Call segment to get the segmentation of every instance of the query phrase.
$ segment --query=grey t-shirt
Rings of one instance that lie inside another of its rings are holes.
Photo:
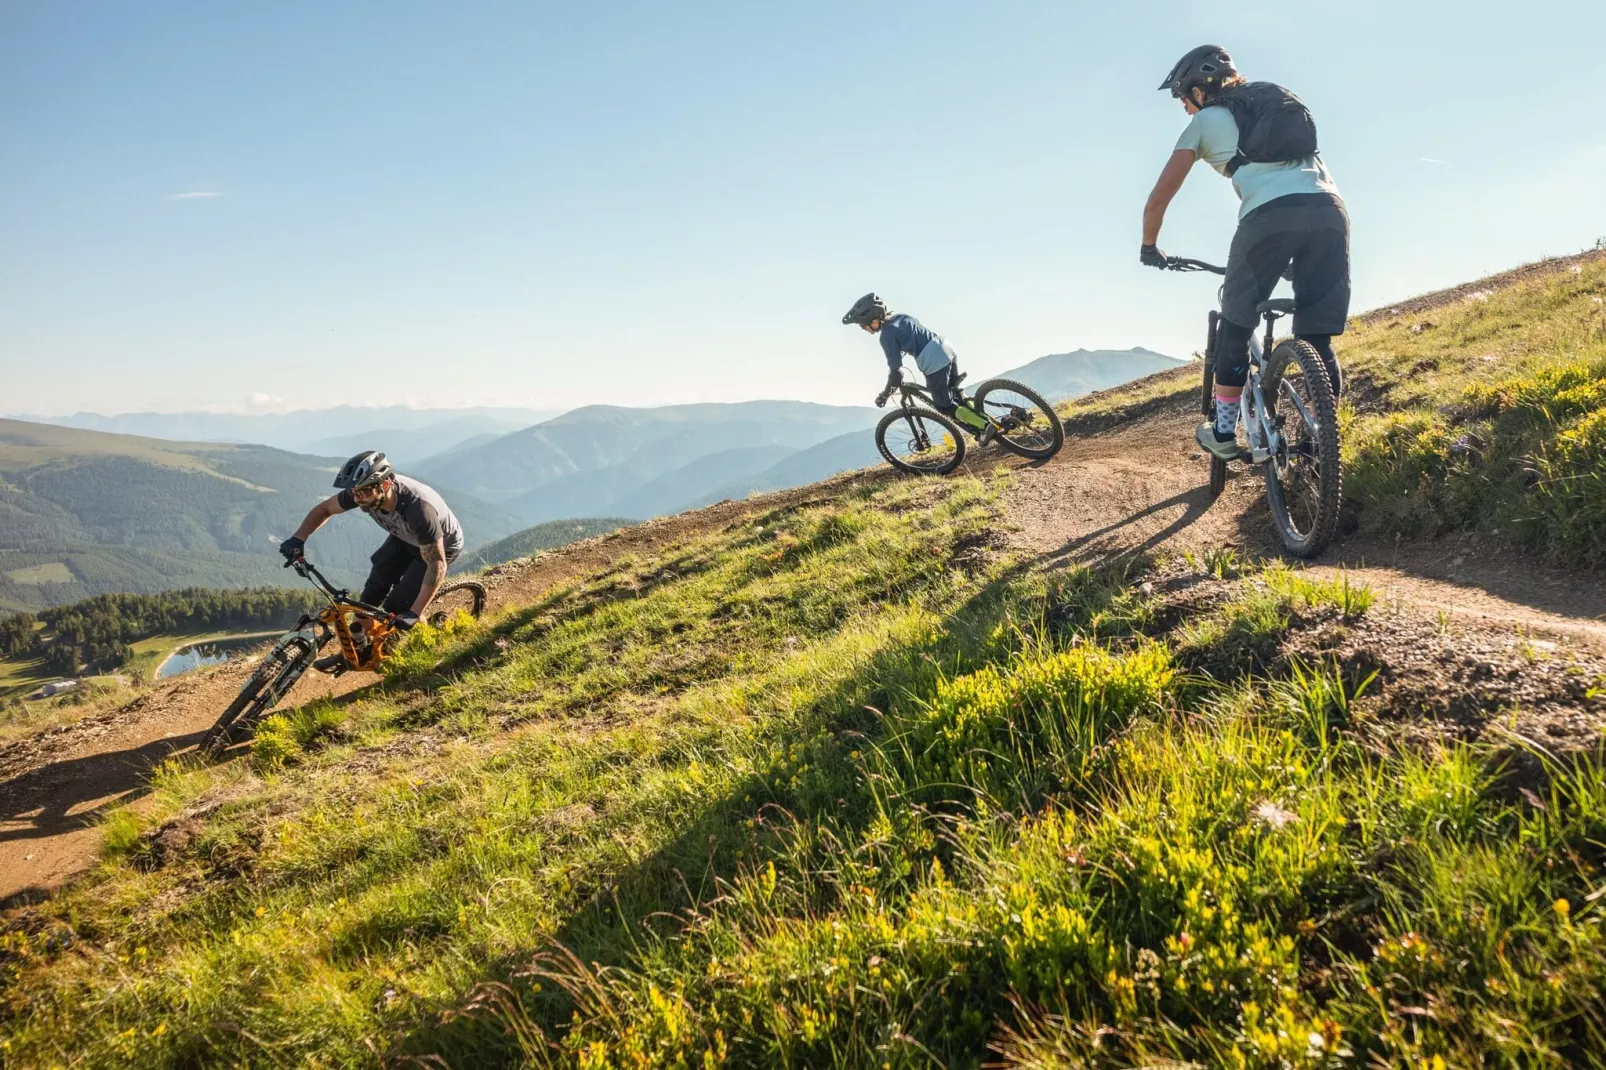
[[[389,512],[376,509],[364,511],[383,529],[404,542],[420,548],[434,544],[438,538],[443,541],[448,561],[456,560],[464,545],[462,529],[457,519],[440,495],[431,487],[405,476],[397,475],[395,479],[397,490],[397,506]],[[343,490],[337,497],[338,504],[346,511],[358,507],[351,490]]]
[[[1239,219],[1269,201],[1291,194],[1328,193],[1336,197],[1340,196],[1337,186],[1318,154],[1296,160],[1267,163],[1251,162],[1243,164],[1230,178],[1241,201]],[[1224,176],[1226,165],[1237,153],[1239,131],[1231,110],[1218,105],[1204,108],[1195,114],[1176,144],[1175,149],[1192,151]]]

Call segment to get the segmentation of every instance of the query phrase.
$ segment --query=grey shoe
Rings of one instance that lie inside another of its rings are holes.
[[[319,672],[335,675],[341,675],[348,667],[343,656],[337,653],[319,658],[313,662],[312,667]]]
[[[1200,424],[1196,432],[1196,441],[1206,452],[1223,461],[1237,460],[1242,454],[1235,434],[1219,437],[1212,422],[1205,422]]]

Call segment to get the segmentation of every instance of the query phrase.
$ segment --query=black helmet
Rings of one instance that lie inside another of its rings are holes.
[[[1183,98],[1195,87],[1203,88],[1208,95],[1218,89],[1223,81],[1238,74],[1233,60],[1223,47],[1212,45],[1203,45],[1189,51],[1178,61],[1159,88],[1170,91],[1174,97]]]
[[[850,309],[842,318],[842,324],[855,324],[866,326],[873,321],[886,319],[889,313],[888,305],[874,292],[865,295],[856,301]]]
[[[350,458],[341,468],[334,481],[333,486],[339,489],[348,490],[375,485],[394,476],[393,466],[386,460],[385,454],[374,451],[364,451]]]

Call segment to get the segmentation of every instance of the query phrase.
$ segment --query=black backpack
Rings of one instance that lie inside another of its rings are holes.
[[[1226,174],[1231,177],[1245,162],[1287,162],[1318,153],[1317,135],[1314,119],[1308,108],[1289,90],[1270,82],[1249,82],[1220,93],[1209,103],[1224,106],[1232,113],[1239,131],[1238,153],[1226,165]]]

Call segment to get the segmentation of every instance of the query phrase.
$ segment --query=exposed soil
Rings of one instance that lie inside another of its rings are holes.
[[[1496,708],[1520,708],[1513,730],[1560,745],[1578,746],[1598,737],[1605,714],[1574,685],[1594,672],[1606,643],[1606,586],[1599,578],[1556,570],[1491,540],[1456,536],[1427,545],[1342,540],[1313,566],[1320,573],[1341,569],[1379,593],[1381,609],[1366,626],[1330,632],[1305,652],[1376,668],[1388,696],[1379,708],[1393,718],[1484,731]],[[1036,567],[1051,568],[1162,549],[1177,551],[1231,547],[1246,559],[1274,553],[1262,482],[1256,473],[1237,468],[1219,500],[1209,498],[1206,461],[1191,439],[1197,416],[1193,369],[1183,368],[1162,375],[1177,391],[1142,402],[1120,421],[1077,422],[1062,454],[1046,464],[1030,465],[988,449],[966,463],[977,473],[1004,463],[1017,471],[1005,503],[1006,543]],[[0,899],[40,894],[93,863],[101,840],[96,820],[108,806],[140,797],[154,763],[193,745],[240,686],[248,666],[228,665],[159,686],[120,708],[0,746]],[[845,487],[899,478],[886,469],[873,469],[802,488],[714,506],[613,532],[536,558],[497,567],[489,576],[492,609],[529,604],[557,585],[769,509],[833,497]],[[1371,316],[1413,313],[1606,253],[1545,261],[1477,283],[1403,302]],[[310,672],[294,692],[295,701],[358,691],[374,678],[356,674],[333,680]]]

